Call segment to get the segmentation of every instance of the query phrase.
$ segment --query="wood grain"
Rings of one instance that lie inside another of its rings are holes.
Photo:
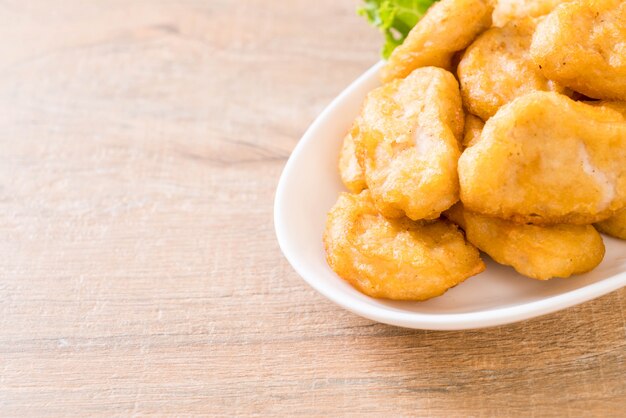
[[[310,121],[350,81],[377,60],[379,36],[353,14],[357,1],[97,0],[5,0],[0,3],[0,416],[222,415],[471,416],[626,416],[626,289],[566,311],[511,326],[467,332],[414,331],[377,324],[341,310],[310,289],[292,270],[278,250],[271,219],[274,190],[285,160]]]

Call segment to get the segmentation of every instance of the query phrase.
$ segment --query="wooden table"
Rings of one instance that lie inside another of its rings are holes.
[[[349,82],[377,60],[380,37],[354,14],[354,0],[177,0],[11,0],[0,2],[0,416],[185,415],[414,415],[434,417],[471,416],[626,416],[626,289],[584,305],[521,324],[467,332],[431,332],[402,329],[374,323],[340,309],[306,286],[280,254],[272,224],[273,197],[279,174],[301,134],[322,108]]]

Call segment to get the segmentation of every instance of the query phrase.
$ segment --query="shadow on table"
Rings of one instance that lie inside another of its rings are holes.
[[[468,411],[480,415],[523,414],[531,404],[542,415],[576,415],[591,407],[607,416],[624,411],[626,363],[626,331],[619,291],[598,300],[554,314],[521,323],[480,330],[446,332],[411,330],[378,324],[370,324],[371,334],[363,334],[365,346],[358,350],[359,364],[370,368],[369,375],[379,376],[381,390],[388,391],[391,398],[426,397],[432,409],[432,402],[439,402],[448,411]]]

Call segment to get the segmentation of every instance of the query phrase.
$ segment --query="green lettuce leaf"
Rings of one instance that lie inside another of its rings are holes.
[[[364,0],[363,6],[358,9],[357,13],[365,18],[373,25],[381,30],[385,38],[385,42],[382,49],[381,54],[386,60],[393,50],[404,41],[409,32],[423,16],[431,5],[438,0]]]

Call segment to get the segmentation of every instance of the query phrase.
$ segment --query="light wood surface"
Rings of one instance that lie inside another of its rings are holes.
[[[341,310],[306,286],[280,254],[273,231],[272,212],[274,189],[287,157],[310,122],[341,89],[378,59],[379,35],[355,15],[356,0],[178,0],[4,0],[0,4],[0,416],[220,415],[483,416],[626,416],[626,289],[569,310],[519,324],[469,332],[430,332],[401,329],[374,323]]]

